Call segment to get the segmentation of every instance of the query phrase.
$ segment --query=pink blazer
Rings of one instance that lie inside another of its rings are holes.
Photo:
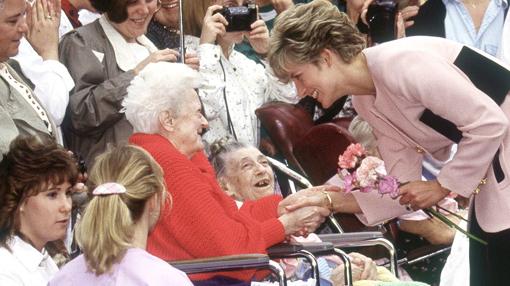
[[[400,181],[420,180],[423,156],[426,152],[442,162],[449,157],[450,148],[454,142],[420,120],[425,108],[454,124],[459,132],[458,150],[452,160],[444,166],[437,178],[442,186],[465,197],[472,197],[476,189],[480,187],[480,192],[474,196],[474,206],[479,224],[486,232],[496,232],[510,228],[510,142],[509,127],[510,101],[506,100],[509,89],[503,88],[504,92],[501,97],[503,102],[499,105],[475,85],[476,81],[459,63],[465,49],[463,45],[440,38],[426,37],[410,37],[363,50],[376,88],[376,95],[353,96],[353,104],[359,115],[373,127],[380,153],[384,160],[389,173],[398,177]],[[373,224],[406,213],[405,208],[392,199],[375,194],[356,193],[355,195],[364,213],[366,223]],[[480,55],[476,54],[465,61],[468,65]],[[495,167],[495,154],[499,149],[499,165]],[[482,186],[481,181],[486,178],[486,183]],[[500,84],[494,80],[493,85]]]

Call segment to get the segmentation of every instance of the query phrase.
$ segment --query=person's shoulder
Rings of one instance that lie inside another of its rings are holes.
[[[142,249],[136,248],[130,248],[127,252],[118,270],[122,272],[130,273],[131,278],[135,280],[139,279],[148,283],[146,285],[166,285],[170,281],[175,284],[182,285],[192,285],[186,274],[170,265],[166,262]],[[139,265],[144,265],[142,270]]]
[[[87,268],[85,260],[84,255],[82,254],[65,264],[59,272],[57,272],[48,285],[51,286],[55,286],[72,285],[74,280],[78,274],[83,274],[87,272]]]
[[[73,43],[81,45],[86,45],[92,43],[98,42],[96,38],[106,38],[105,34],[100,24],[99,25],[99,19],[90,23],[72,30],[63,35],[60,40],[61,46],[69,43]]]
[[[442,64],[452,62],[458,54],[463,45],[449,40],[436,37],[424,36],[413,36],[392,41],[381,44],[374,47],[368,48],[363,51],[366,57],[370,69],[375,72],[384,73],[389,70],[396,71],[410,71],[414,69],[421,70],[424,64],[431,65],[436,62]]]
[[[6,266],[11,265],[15,258],[13,253],[11,251],[4,247],[0,247],[0,271],[2,271],[5,267],[3,266]]]

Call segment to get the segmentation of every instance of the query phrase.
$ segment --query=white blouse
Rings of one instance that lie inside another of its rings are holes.
[[[206,44],[198,45],[198,37],[190,48],[197,50],[200,61],[200,74],[206,82],[200,90],[200,97],[203,103],[206,116],[209,123],[209,131],[202,136],[208,144],[219,138],[223,137],[229,134],[227,115],[227,105],[236,135],[239,141],[258,146],[259,140],[259,124],[254,111],[264,103],[275,100],[294,103],[298,100],[294,84],[284,84],[275,77],[269,67],[258,64],[237,51],[233,50],[228,59],[223,55],[220,45]]]
[[[19,286],[46,286],[51,279],[58,271],[58,267],[44,249],[42,253],[35,249],[34,247],[17,236],[16,235],[9,244],[12,252],[4,248],[0,248],[0,285]]]

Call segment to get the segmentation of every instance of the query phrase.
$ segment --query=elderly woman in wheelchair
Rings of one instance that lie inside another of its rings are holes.
[[[296,233],[305,228],[315,230],[331,212],[326,208],[317,206],[304,207],[292,212],[278,213],[278,206],[281,200],[280,196],[271,196],[245,203],[239,210],[234,202],[221,188],[217,182],[215,174],[205,155],[201,136],[208,123],[202,114],[200,101],[195,90],[201,83],[197,72],[184,65],[164,62],[152,64],[145,69],[133,80],[123,103],[126,117],[133,126],[135,133],[130,138],[130,142],[148,151],[162,167],[167,188],[173,199],[172,208],[165,209],[149,238],[147,248],[149,252],[165,260],[177,260],[249,253],[266,253],[267,248],[284,240],[289,235]],[[247,270],[235,272],[204,274],[191,277],[195,285],[242,284],[249,282],[254,277],[254,271]]]
[[[211,154],[210,159],[211,163],[215,169],[218,182],[224,191],[236,201],[238,207],[249,201],[258,200],[273,195],[277,192],[275,188],[275,179],[273,170],[267,158],[256,148],[247,144],[233,140],[227,137],[215,141],[210,147]],[[378,267],[370,258],[355,252],[349,254],[352,265],[352,272],[354,285],[372,285],[370,281],[375,283],[384,282],[394,282],[386,285],[401,285],[398,279],[394,276],[384,267]],[[343,285],[344,279],[343,266],[338,258],[329,256],[324,258],[319,258],[319,264],[330,266],[320,268],[321,285]],[[306,279],[306,263],[292,259],[285,259],[282,263],[288,277],[292,279]],[[299,242],[317,242],[321,239],[313,233],[306,238],[302,237],[290,237]],[[418,282],[405,285],[425,285]]]

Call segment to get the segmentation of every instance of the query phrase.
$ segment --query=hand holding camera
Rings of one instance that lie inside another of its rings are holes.
[[[226,27],[229,23],[227,21],[222,15],[218,13],[214,13],[214,12],[222,9],[223,7],[219,5],[213,5],[208,8],[204,17],[201,34],[200,43],[201,44],[207,43],[214,44],[218,35],[224,35],[226,32]]]
[[[225,7],[218,5],[213,5],[209,7],[204,18],[201,37],[201,43],[215,43],[217,36],[222,36],[227,32],[251,32],[247,35],[250,39],[252,36],[256,46],[258,46],[260,50],[267,52],[267,47],[263,47],[267,44],[262,44],[261,41],[267,27],[261,28],[261,24],[257,23],[258,15],[256,6],[254,1],[250,1],[246,4],[241,6],[229,6]]]
[[[363,22],[369,26],[369,32],[371,43],[380,43],[399,38],[405,37],[405,29],[413,25],[414,24],[413,17],[417,15],[420,7],[416,5],[407,6],[400,11],[398,11],[397,0],[365,0],[361,9],[361,17]]]
[[[269,49],[269,31],[264,21],[260,19],[256,21],[251,25],[251,31],[246,35],[254,51],[260,55],[264,55],[268,53]]]

